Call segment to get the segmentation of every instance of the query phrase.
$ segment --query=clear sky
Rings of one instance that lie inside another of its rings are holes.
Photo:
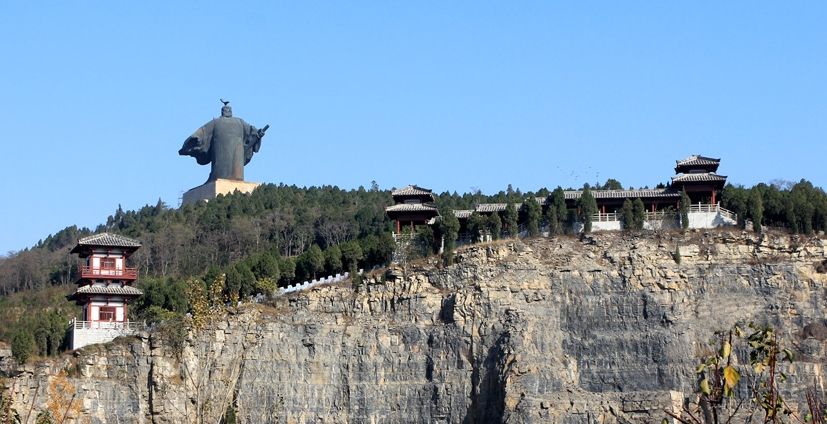
[[[257,126],[271,125],[260,152],[244,170],[248,181],[355,188],[375,181],[384,189],[413,183],[441,191],[495,193],[510,184],[525,191],[616,178],[626,186],[654,185],[671,177],[675,160],[696,153],[723,158],[719,172],[739,184],[806,178],[821,187],[827,186],[827,24],[827,2],[816,2],[450,1],[369,2],[317,1],[244,3],[172,2],[21,2],[0,3],[0,144],[0,252],[19,250],[69,225],[95,227],[117,208],[134,209],[160,200],[177,207],[181,193],[205,181],[210,169],[176,153],[187,136],[220,112],[219,96],[231,100],[235,115]]]

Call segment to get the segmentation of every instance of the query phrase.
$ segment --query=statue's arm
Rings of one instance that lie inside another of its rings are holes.
[[[259,151],[261,143],[261,140],[269,127],[268,125],[261,129],[257,129],[251,125],[244,123],[245,129],[244,149],[245,157],[245,165],[249,163],[253,155]]]
[[[209,164],[211,160],[208,153],[209,152],[208,148],[205,150],[204,142],[198,137],[192,136],[185,140],[183,147],[179,151],[179,155],[186,155],[195,157],[198,164],[203,165]]]
[[[182,147],[179,151],[179,155],[186,155],[195,157],[198,164],[201,165],[205,165],[210,163],[212,159],[209,154],[212,135],[213,123],[212,121],[200,128],[194,133],[186,139]]]

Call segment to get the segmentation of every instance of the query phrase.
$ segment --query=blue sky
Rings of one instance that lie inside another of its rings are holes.
[[[808,179],[818,186],[827,186],[824,161],[827,150],[827,2],[426,2],[265,2],[257,3],[133,2],[86,2],[4,2],[0,7],[0,119],[3,154],[0,158],[0,252],[21,249],[71,224],[94,227],[118,208],[135,209],[159,199],[176,206],[183,191],[203,183],[210,170],[176,154],[186,136],[220,112],[219,96],[231,100],[236,115],[257,126],[271,125],[260,152],[245,169],[247,181],[353,188],[376,181],[382,189],[414,183],[437,190],[498,192],[509,184],[528,190],[616,178],[626,186],[654,185],[669,179],[675,160],[696,153],[723,158],[720,170],[731,182],[750,185],[763,181]]]

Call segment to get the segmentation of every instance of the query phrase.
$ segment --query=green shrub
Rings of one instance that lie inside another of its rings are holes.
[[[24,364],[30,358],[34,351],[35,347],[35,342],[31,332],[25,329],[21,328],[16,331],[12,337],[11,346],[12,354],[19,364]]]

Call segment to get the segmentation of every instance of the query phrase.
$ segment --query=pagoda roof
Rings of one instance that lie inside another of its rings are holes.
[[[713,173],[688,173],[686,174],[682,174],[676,175],[672,177],[672,183],[699,182],[725,182],[727,177]]]
[[[67,296],[71,299],[76,298],[80,295],[107,295],[130,296],[139,296],[144,293],[140,290],[131,286],[100,286],[86,285],[78,288],[74,294]]]
[[[71,251],[71,253],[78,253],[86,247],[96,247],[100,246],[105,247],[120,247],[135,250],[141,247],[141,243],[135,240],[118,234],[104,233],[101,233],[90,236],[84,237],[78,240],[77,244]]]
[[[681,160],[676,161],[675,172],[678,173],[693,173],[716,172],[720,164],[720,159],[707,157],[699,155],[693,155]]]
[[[482,203],[476,205],[474,209],[468,210],[453,210],[455,216],[459,219],[466,219],[470,217],[473,213],[491,213],[502,212],[506,210],[508,203]],[[521,204],[515,204],[515,208],[518,209],[523,205]]]
[[[720,165],[720,158],[712,158],[699,155],[692,155],[684,159],[676,161],[677,166],[693,166],[716,165]]]
[[[596,199],[612,199],[635,198],[663,198],[680,197],[680,193],[672,189],[665,188],[661,189],[649,189],[627,190],[591,190],[591,194]],[[575,200],[581,198],[583,190],[571,190],[564,191],[565,199],[570,200]]]
[[[501,212],[506,210],[508,203],[484,203],[476,205],[475,209],[476,212],[486,213],[497,212]],[[515,204],[515,208],[519,208],[519,204]]]
[[[432,196],[432,190],[423,188],[415,185],[408,185],[408,186],[392,191],[392,196]]]
[[[437,212],[437,208],[433,204],[417,203],[402,203],[390,206],[385,208],[385,212],[418,212],[420,211]]]
[[[470,217],[472,215],[474,211],[472,210],[453,210],[454,215],[459,219],[466,219]]]

